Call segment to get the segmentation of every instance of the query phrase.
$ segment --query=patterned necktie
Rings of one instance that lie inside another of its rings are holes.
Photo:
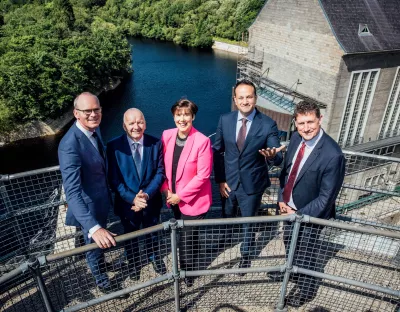
[[[247,129],[246,124],[248,120],[246,118],[242,118],[242,125],[239,131],[237,139],[237,144],[239,151],[242,151],[245,142]]]
[[[133,143],[133,157],[137,172],[139,177],[140,177],[141,169],[141,157],[139,151],[139,143],[135,143],[137,142]]]
[[[105,157],[103,145],[97,133],[95,132],[93,132],[92,137],[96,140],[97,146],[98,151],[101,157],[104,159]]]
[[[303,142],[300,148],[293,166],[286,184],[284,188],[283,195],[283,199],[285,203],[288,203],[290,200],[292,192],[297,175],[300,165],[301,162],[304,155],[305,147],[306,146],[305,142]]]

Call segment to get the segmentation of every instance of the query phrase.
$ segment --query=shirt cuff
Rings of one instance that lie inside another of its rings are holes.
[[[89,230],[88,238],[90,239],[95,232],[101,228],[102,227],[98,224],[94,226],[90,229]]]
[[[146,196],[147,197],[146,200],[149,200],[149,195],[146,193],[144,193]]]

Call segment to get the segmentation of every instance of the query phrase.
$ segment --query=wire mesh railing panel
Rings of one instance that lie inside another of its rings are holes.
[[[104,295],[125,289],[138,286],[144,283],[171,272],[170,239],[169,233],[165,231],[154,232],[128,240],[111,249],[108,249],[102,253],[104,257],[99,260],[92,259],[100,249],[96,249],[89,252],[72,256],[49,263],[41,269],[53,304],[57,310],[74,306],[92,300],[100,298]],[[102,302],[88,308],[87,311],[137,311],[144,311],[151,306],[151,310],[174,302],[174,293],[170,282],[164,282],[134,291],[129,295],[109,301]],[[90,256],[91,264],[87,261]]]
[[[370,291],[360,287],[347,285],[343,283],[335,282],[324,279],[320,279],[312,283],[317,283],[318,289],[314,298],[302,301],[299,302],[298,292],[294,284],[290,283],[288,294],[286,298],[286,303],[288,307],[288,311],[292,311],[339,312],[347,311],[356,312],[397,312],[400,307],[398,298],[393,297],[376,291]]]
[[[355,281],[383,287],[395,290],[400,290],[400,240],[384,236],[361,233],[313,224],[303,223],[300,228],[293,261],[293,265],[303,269],[349,279]],[[299,307],[307,305],[316,307],[321,306],[331,311],[394,311],[400,299],[389,296],[376,291],[372,291],[362,288],[355,290],[349,286],[342,286],[335,282],[317,277],[294,272],[289,279],[292,286],[288,292],[287,299],[289,306]],[[378,304],[382,304],[381,310],[377,310],[370,308]],[[345,305],[350,305],[352,309],[346,308]],[[360,304],[353,304],[358,300]]]
[[[215,225],[196,227],[186,226],[182,229],[180,234],[179,251],[180,269],[188,271],[205,270],[209,271],[225,269],[250,268],[262,268],[283,265],[285,261],[285,249],[278,231],[282,227],[280,222],[274,223],[262,223],[238,225]],[[181,305],[185,308],[207,309],[211,310],[220,305],[261,307],[272,306],[276,303],[279,293],[280,282],[272,278],[266,273],[231,274],[233,273],[194,277],[186,277],[181,283]],[[246,260],[246,266],[240,263]],[[245,244],[247,250],[243,250]]]
[[[30,312],[45,311],[45,306],[44,304],[38,288],[36,285],[35,281],[29,271],[24,273],[1,285],[0,290],[0,312]]]
[[[385,157],[369,154],[345,152],[346,162],[346,174],[342,188],[337,199],[337,213],[343,215],[362,221],[367,221],[400,227],[400,188],[397,186],[400,180],[400,158]]]

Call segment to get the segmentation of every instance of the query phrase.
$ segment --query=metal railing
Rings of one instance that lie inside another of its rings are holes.
[[[56,253],[71,249],[84,244],[82,234],[75,227],[65,226],[66,202],[63,192],[61,175],[58,166],[11,175],[0,176],[0,238],[2,242],[0,249],[0,273],[7,272],[32,256]],[[346,167],[346,175],[344,184],[336,202],[337,217],[343,220],[394,229],[400,229],[400,193],[397,185],[400,178],[399,158],[344,151],[347,160]],[[279,187],[279,168],[272,168],[270,175],[272,185],[265,191],[262,208],[258,214],[262,215],[276,215],[275,211]],[[213,190],[213,198],[214,206],[209,216],[214,217],[221,217],[220,199],[218,188],[215,184]],[[108,226],[120,234],[119,220],[111,211]],[[161,217],[163,221],[168,220],[172,215],[165,209]]]
[[[123,311],[222,311],[225,307],[235,311],[287,311],[296,311],[298,307],[310,311],[398,311],[400,304],[400,232],[393,230],[386,230],[351,224],[336,220],[324,220],[298,215],[183,221],[170,220],[156,226],[116,237],[117,247],[105,251],[106,271],[114,288],[113,292],[102,294],[98,289],[82,255],[87,251],[99,248],[93,244],[58,253],[31,259],[8,273],[0,277],[0,311]],[[158,252],[167,267],[167,274],[158,276],[147,259],[154,250],[145,239],[151,233],[158,233]],[[139,281],[132,277],[132,265],[127,263],[123,246],[133,242],[139,242],[141,268]],[[249,258],[252,264],[247,268],[239,268],[240,244],[245,238],[240,228],[246,223],[249,227],[248,235],[254,238]],[[198,243],[184,246],[179,237],[185,229],[190,229]],[[181,264],[183,247],[188,255],[198,259],[191,269],[182,269]],[[188,277],[195,278],[192,286],[183,282]],[[129,298],[119,299],[123,294],[130,294]]]

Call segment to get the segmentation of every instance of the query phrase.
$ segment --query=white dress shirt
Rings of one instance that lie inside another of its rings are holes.
[[[77,121],[76,124],[77,128],[82,131],[89,140],[98,151],[98,146],[97,141],[93,136],[94,130],[93,132],[86,129],[81,125],[79,121]],[[88,239],[89,238],[91,238],[94,233],[98,230],[98,229],[103,228],[98,224],[89,229]]]
[[[252,122],[256,113],[256,109],[253,109],[252,113],[249,116],[245,117],[242,115],[240,111],[238,111],[238,115],[236,129],[236,135],[235,139],[237,142],[237,139],[240,129],[242,125],[242,119],[245,118],[248,120],[246,124],[246,138],[252,124]]]
[[[93,132],[85,129],[80,123],[78,120],[76,123],[77,128],[82,131],[89,140],[93,145],[96,149],[96,150],[100,150],[98,148],[97,140],[93,137],[94,130]]]
[[[289,176],[297,157],[297,155],[303,142],[306,144],[303,157],[298,169],[295,181],[296,181],[298,174],[300,173],[303,166],[312,152],[315,147],[318,143],[323,134],[324,133],[322,129],[320,129],[319,134],[310,140],[306,141],[302,139],[292,160],[292,164],[291,169],[289,173]],[[287,205],[296,210],[298,210],[297,209],[293,201],[293,198],[291,193],[290,200],[287,204]]]

